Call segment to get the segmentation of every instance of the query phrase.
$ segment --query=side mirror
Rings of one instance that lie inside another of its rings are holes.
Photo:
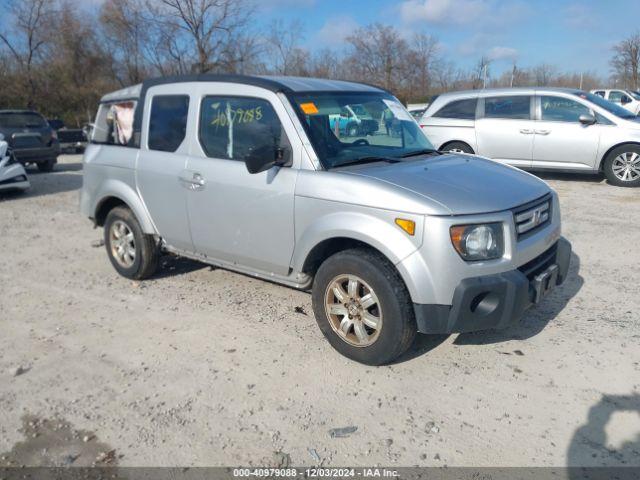
[[[286,165],[289,152],[287,149],[269,145],[264,145],[253,149],[245,156],[245,164],[247,169],[250,174],[256,174],[268,170],[274,166],[279,165]]]
[[[621,104],[625,105],[631,102],[631,99],[629,97],[623,96],[621,99]]]
[[[596,123],[597,121],[594,115],[588,114],[583,114],[579,116],[579,122],[584,125],[592,125]]]

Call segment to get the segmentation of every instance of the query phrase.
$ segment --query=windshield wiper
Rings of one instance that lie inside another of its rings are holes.
[[[392,157],[372,156],[367,156],[352,160],[347,162],[334,165],[331,167],[333,168],[352,165],[370,163],[382,161],[382,162],[393,163],[397,163],[401,161],[399,158]]]
[[[423,150],[419,150],[406,153],[400,156],[400,158],[406,158],[414,156],[423,155],[434,154],[441,155],[442,153],[434,149],[421,149]]]

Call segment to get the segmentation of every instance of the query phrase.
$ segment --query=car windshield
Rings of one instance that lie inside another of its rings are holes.
[[[45,120],[39,114],[32,112],[0,112],[0,127],[9,128],[39,128],[45,126],[46,124]]]
[[[575,95],[589,101],[604,109],[610,113],[620,118],[625,119],[633,119],[636,117],[631,112],[620,106],[602,98],[601,96],[590,93],[580,92]]]
[[[635,91],[628,91],[629,95],[633,97],[635,100],[639,100],[640,102],[640,93]]]
[[[314,148],[324,167],[328,169],[358,163],[377,161],[399,161],[435,150],[413,118],[396,98],[386,93],[343,92],[293,93],[290,98],[303,122]]]

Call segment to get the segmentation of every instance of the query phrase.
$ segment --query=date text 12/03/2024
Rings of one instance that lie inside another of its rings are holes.
[[[308,478],[393,478],[398,476],[397,470],[382,468],[313,468],[239,468],[233,470],[233,477],[264,477],[269,478],[274,477],[287,478],[291,478],[299,476]]]

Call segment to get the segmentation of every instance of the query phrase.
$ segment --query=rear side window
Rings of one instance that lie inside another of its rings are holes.
[[[183,141],[185,137],[189,104],[189,97],[185,95],[161,95],[153,97],[151,107],[149,125],[148,146],[150,150],[155,150],[169,152],[175,152]]]
[[[435,114],[432,116],[439,118],[445,118],[460,119],[473,120],[476,116],[476,112],[477,98],[467,99],[453,101],[449,103],[442,108]]]
[[[42,116],[34,112],[2,112],[0,115],[0,127],[5,128],[42,128],[48,125]]]
[[[265,146],[272,146],[276,149],[281,148],[291,148],[276,112],[268,101],[262,99],[242,97],[226,97],[210,96],[203,99],[201,108],[199,130],[199,139],[207,157],[244,161],[246,156],[253,150]]]
[[[508,119],[531,119],[531,96],[501,96],[499,97],[489,97],[485,98],[485,118]]]
[[[100,105],[92,133],[91,139],[93,143],[122,146],[127,146],[133,134],[133,127],[134,115],[137,102],[133,101],[122,101],[124,102],[105,103]]]

